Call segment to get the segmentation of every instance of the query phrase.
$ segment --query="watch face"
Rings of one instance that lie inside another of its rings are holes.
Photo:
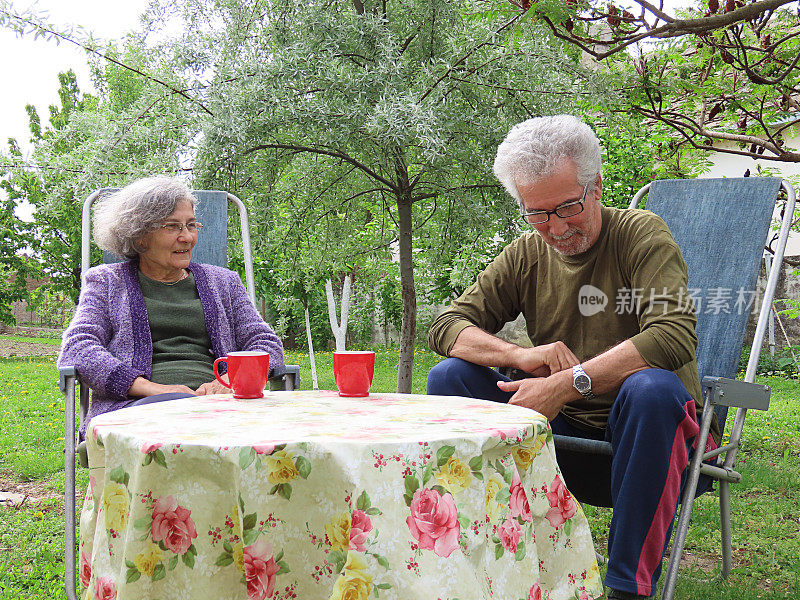
[[[591,387],[590,379],[585,375],[578,375],[574,380],[574,384],[577,389],[582,392],[585,391],[589,391]]]

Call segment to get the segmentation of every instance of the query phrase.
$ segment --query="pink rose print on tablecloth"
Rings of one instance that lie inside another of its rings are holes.
[[[372,529],[372,524],[368,515],[362,510],[357,509],[352,512],[350,534],[349,549],[361,552],[365,552],[365,543],[369,533]]]
[[[524,522],[532,522],[532,514],[530,508],[528,499],[520,479],[518,472],[515,467],[513,473],[512,482],[510,488],[510,509],[512,517],[520,517]]]
[[[163,541],[168,550],[180,555],[185,554],[192,543],[192,539],[197,537],[197,532],[194,523],[190,517],[191,511],[179,505],[173,495],[158,498],[153,507],[151,531],[152,537],[155,542]]]
[[[433,550],[436,555],[446,558],[458,547],[458,540],[460,533],[460,525],[456,506],[452,496],[449,492],[442,496],[437,491],[425,488],[415,490],[411,504],[411,516],[407,518],[407,524],[413,537],[418,540],[420,549]]]
[[[117,593],[114,582],[110,577],[100,577],[95,582],[93,597],[93,600],[115,600],[117,597]]]
[[[258,444],[252,446],[253,450],[258,454],[268,454],[266,455],[272,454],[275,448],[275,444]]]
[[[557,474],[550,486],[550,490],[546,494],[548,502],[551,507],[546,515],[546,517],[552,527],[558,528],[562,525],[576,513],[577,507],[576,503],[564,484],[562,480]]]
[[[528,600],[542,600],[542,596],[540,584],[540,579],[537,579],[531,588],[529,592]]]
[[[85,587],[89,586],[91,579],[91,572],[90,557],[85,553],[81,551],[80,561],[79,572],[81,584]]]
[[[261,600],[272,597],[276,583],[277,575],[280,568],[273,555],[273,548],[271,544],[262,539],[244,548],[243,553],[244,568],[247,587],[247,600]]]
[[[144,454],[148,454],[160,448],[163,444],[159,442],[144,442],[141,448],[141,452]]]
[[[513,554],[516,554],[522,531],[519,523],[514,519],[509,516],[501,525],[498,530],[498,536],[503,547],[507,551]]]
[[[519,429],[515,428],[497,429],[496,428],[488,431],[491,436],[496,437],[500,437],[503,441],[510,437],[513,438],[518,437],[520,433]]]

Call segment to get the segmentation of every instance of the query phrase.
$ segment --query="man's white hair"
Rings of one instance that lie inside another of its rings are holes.
[[[498,179],[511,196],[521,203],[521,199],[517,189],[517,185],[530,185],[554,173],[565,158],[570,160],[577,166],[577,183],[582,186],[593,183],[601,171],[601,151],[599,141],[589,126],[571,114],[551,116],[532,118],[514,126],[498,148],[493,170]]]

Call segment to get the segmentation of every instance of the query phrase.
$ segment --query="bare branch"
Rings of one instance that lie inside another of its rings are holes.
[[[325,155],[341,159],[356,167],[363,172],[392,190],[393,193],[399,193],[400,189],[398,185],[386,179],[367,166],[343,152],[339,150],[334,150],[321,147],[312,147],[296,144],[292,144],[270,143],[272,144],[261,144],[245,150],[242,154],[245,155],[264,149],[280,149],[289,150],[295,152],[305,152],[314,154]]]

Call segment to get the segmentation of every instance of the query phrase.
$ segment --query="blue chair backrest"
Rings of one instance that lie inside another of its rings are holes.
[[[680,248],[688,267],[690,292],[700,301],[696,307],[698,319],[696,331],[698,339],[697,360],[700,380],[705,376],[736,377],[748,318],[753,308],[757,278],[765,244],[781,182],[775,178],[731,178],[725,179],[664,180],[652,182],[645,207],[663,218]]]
[[[196,217],[204,226],[192,253],[192,262],[211,264],[218,266],[227,267],[227,216],[228,202],[227,193],[223,191],[214,191],[197,190],[193,191],[199,202],[195,212]],[[103,262],[107,264],[119,262],[124,259],[103,251]],[[101,191],[103,196],[118,190],[118,188],[108,188]]]

